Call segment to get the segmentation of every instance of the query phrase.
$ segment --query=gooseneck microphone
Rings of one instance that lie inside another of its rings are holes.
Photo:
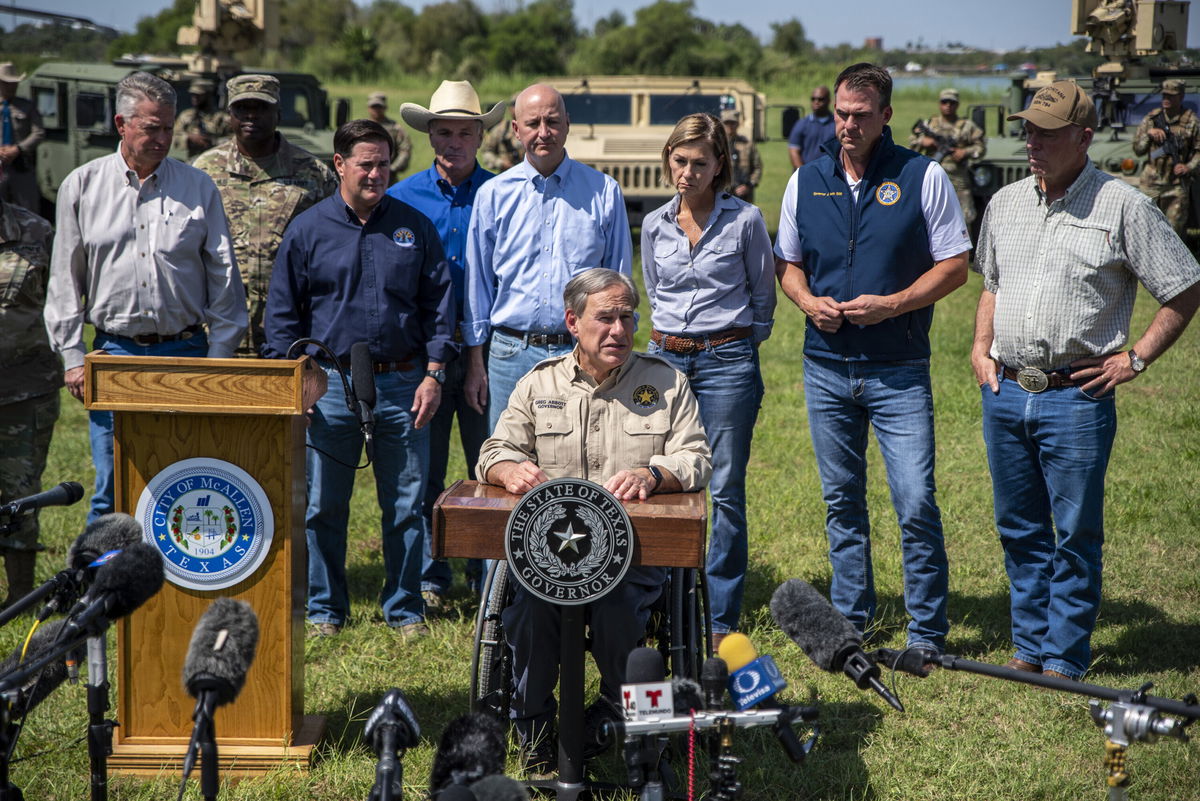
[[[367,342],[353,343],[350,350],[351,368],[351,378],[353,389],[353,404],[352,413],[357,415],[364,438],[364,443],[368,461],[373,461],[374,426],[374,408],[377,398],[374,380],[374,365]]]
[[[0,515],[19,516],[49,506],[62,506],[74,504],[82,498],[84,491],[82,485],[77,482],[62,482],[55,488],[30,496],[16,500],[0,506]]]
[[[799,579],[791,579],[780,585],[772,596],[769,608],[778,627],[793,640],[818,667],[829,672],[842,672],[850,678],[859,689],[871,689],[896,710],[903,712],[904,706],[879,679],[880,670],[862,649],[863,637],[852,624],[809,584]]]
[[[244,686],[247,674],[255,655],[259,634],[257,617],[248,603],[227,598],[217,598],[201,617],[193,632],[183,670],[183,683],[189,694],[196,699],[193,733],[184,759],[180,799],[198,756],[202,758],[201,779],[201,793],[205,799],[215,799],[219,788],[219,764],[213,715],[215,708],[233,702]]]
[[[378,757],[375,782],[369,796],[369,801],[396,801],[402,797],[403,783],[403,770],[400,758],[403,752],[418,744],[420,737],[420,727],[411,706],[400,689],[392,688],[385,694],[369,717],[364,730],[364,737],[372,746]]]

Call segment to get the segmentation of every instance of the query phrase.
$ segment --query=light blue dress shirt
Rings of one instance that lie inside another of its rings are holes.
[[[632,242],[623,197],[614,179],[566,156],[553,174],[544,178],[525,160],[485,183],[477,193],[471,219],[467,250],[466,299],[463,333],[467,345],[483,345],[494,327],[502,326],[524,332],[565,333],[563,289],[574,275],[594,267],[604,267],[632,276]]]
[[[763,342],[770,336],[776,302],[774,262],[770,239],[761,211],[755,206],[724,192],[719,194],[699,241],[693,249],[678,222],[679,196],[647,215],[642,225],[642,249],[643,273],[655,329],[664,333],[696,337],[736,327],[752,327],[753,342]]]

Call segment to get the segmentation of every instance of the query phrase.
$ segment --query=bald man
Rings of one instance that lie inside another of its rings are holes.
[[[632,242],[623,197],[614,179],[569,157],[564,149],[570,123],[562,96],[550,86],[535,84],[520,92],[514,104],[513,132],[525,148],[524,160],[481,186],[476,197],[468,235],[463,336],[468,348],[468,369],[465,390],[469,404],[480,412],[488,409],[489,431],[493,429],[519,379],[542,359],[570,353],[574,342],[564,323],[563,291],[570,278],[590,268],[605,267],[631,276]]]

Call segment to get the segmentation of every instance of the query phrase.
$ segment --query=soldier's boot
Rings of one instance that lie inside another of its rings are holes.
[[[5,567],[8,584],[8,596],[4,603],[5,607],[29,594],[34,589],[34,577],[37,552],[29,550],[19,550],[9,549],[4,551]]]

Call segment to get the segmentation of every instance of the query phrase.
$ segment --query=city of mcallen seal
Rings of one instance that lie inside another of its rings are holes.
[[[142,525],[145,540],[158,549],[163,557],[167,579],[178,586],[201,591],[226,589],[249,579],[264,561],[273,537],[273,515],[268,497],[257,481],[242,469],[228,462],[210,458],[189,458],[171,464],[149,480],[138,501],[136,518]]]
[[[632,562],[634,541],[632,526],[622,504],[600,485],[582,479],[560,478],[539,485],[527,493],[511,513],[506,527],[505,550],[514,576],[525,589],[548,602],[563,605],[585,604],[603,597],[621,581]]]

